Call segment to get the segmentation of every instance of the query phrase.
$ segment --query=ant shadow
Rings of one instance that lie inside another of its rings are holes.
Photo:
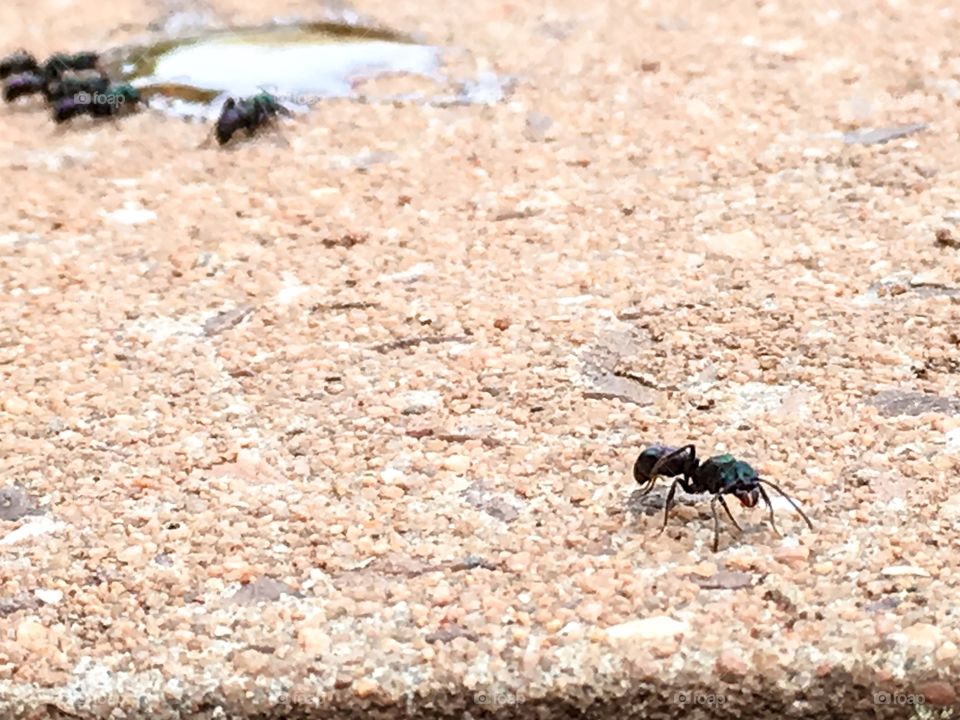
[[[43,113],[50,122],[49,135],[52,138],[62,137],[67,135],[108,125],[112,126],[114,130],[119,129],[120,125],[119,118],[115,117],[95,118],[75,118],[63,123],[56,123],[49,117],[49,113]],[[31,115],[47,109],[40,106],[25,103],[21,104],[14,104],[7,106],[7,114],[14,115]]]
[[[255,146],[261,146],[267,144],[283,148],[290,148],[291,144],[289,140],[281,135],[264,131],[259,131],[253,135],[234,138],[222,145],[217,142],[215,137],[211,132],[201,142],[195,145],[193,149],[213,149],[219,152],[233,153],[241,151],[244,147]]]
[[[640,489],[635,490],[625,502],[625,509],[635,515],[654,516],[662,516],[666,503],[667,487],[654,489],[646,494]],[[693,497],[678,491],[674,498],[674,507],[679,504],[688,505],[695,505]]]
[[[644,494],[641,488],[633,491],[624,504],[625,510],[633,516],[632,526],[650,526],[643,517],[655,517],[657,530],[662,522],[669,486],[665,485]],[[674,514],[679,506],[692,507],[697,511],[697,516],[688,522],[707,522],[712,524],[712,517],[709,507],[709,500],[705,502],[702,495],[687,494],[678,488],[674,498],[667,526],[667,533],[682,527],[685,521]],[[743,529],[744,534],[750,534],[761,531],[766,526],[762,520],[752,521],[742,513],[737,516],[737,520]],[[731,531],[737,536],[736,528]]]
[[[281,126],[274,119],[251,131],[245,129],[240,130],[225,143],[218,143],[216,136],[216,127],[210,129],[205,135],[203,140],[196,145],[194,149],[204,149],[213,148],[221,152],[237,152],[243,147],[253,144],[258,145],[268,143],[277,147],[291,148],[292,144]]]
[[[31,114],[45,109],[45,106],[29,101],[20,102],[18,99],[14,101],[5,104],[7,114],[14,114],[18,115],[25,114]]]
[[[55,123],[51,131],[51,135],[55,137],[73,134],[109,126],[114,131],[119,130],[122,125],[121,121],[122,117],[110,116],[97,118],[89,117],[83,117],[73,118],[68,121],[60,123]]]

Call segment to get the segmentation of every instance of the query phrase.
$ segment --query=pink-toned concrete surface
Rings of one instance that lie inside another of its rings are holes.
[[[452,75],[515,77],[512,95],[492,107],[330,103],[251,143],[197,149],[209,128],[146,112],[120,122],[58,129],[30,103],[0,110],[0,449],[0,714],[4,717],[690,717],[950,717],[960,708],[960,334],[959,8],[945,2],[532,2],[423,3],[365,0],[353,10],[452,49]],[[244,25],[277,16],[321,19],[329,9],[312,2],[7,2],[0,9],[0,48],[45,52],[116,46],[180,16]],[[656,441],[736,453],[796,497],[815,522],[811,532],[783,501],[775,501],[783,539],[770,532],[763,509],[734,508],[746,533],[724,529],[715,555],[708,501],[683,495],[666,533],[657,536],[666,483],[641,500],[629,471],[639,450]],[[885,143],[863,144],[845,132],[927,122],[928,128]]]

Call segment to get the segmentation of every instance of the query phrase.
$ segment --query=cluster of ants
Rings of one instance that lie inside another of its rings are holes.
[[[99,66],[99,57],[97,53],[85,51],[72,54],[56,53],[40,64],[33,55],[22,49],[0,60],[0,79],[4,80],[3,93],[4,100],[9,103],[26,96],[41,94],[51,107],[54,121],[59,124],[82,115],[99,118],[116,116],[140,102],[140,93],[130,85],[114,85]]]
[[[98,118],[116,117],[132,110],[139,104],[145,104],[138,89],[129,84],[114,84],[100,66],[100,57],[96,52],[56,53],[40,64],[33,55],[22,49],[0,59],[0,78],[3,82],[3,97],[6,102],[11,103],[22,97],[41,94],[51,108],[54,121],[60,124],[82,115]],[[220,145],[225,145],[237,133],[243,129],[249,137],[262,127],[273,122],[281,114],[289,116],[293,114],[268,92],[264,91],[249,98],[227,98],[214,127],[214,134]]]

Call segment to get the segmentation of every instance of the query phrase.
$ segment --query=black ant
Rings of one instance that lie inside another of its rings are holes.
[[[67,97],[82,95],[92,95],[106,92],[110,84],[109,78],[104,75],[89,77],[64,77],[54,80],[50,80],[34,72],[27,72],[15,75],[9,78],[4,85],[3,94],[5,102],[12,102],[21,97],[33,94],[42,93],[49,104]]]
[[[68,97],[78,97],[82,98],[99,94],[105,94],[110,88],[110,79],[104,75],[89,77],[67,77],[48,83],[45,93],[47,101],[53,103]]]
[[[57,124],[61,124],[81,115],[88,115],[94,118],[113,117],[127,111],[126,105],[132,106],[142,101],[140,92],[130,85],[125,85],[108,86],[105,90],[89,93],[80,92],[57,100],[53,106],[53,119]]]
[[[252,136],[259,128],[275,119],[280,114],[291,116],[291,111],[285,107],[271,94],[265,91],[251,97],[237,100],[231,97],[225,101],[215,126],[215,134],[219,144],[224,145],[241,129],[245,130],[248,136]]]
[[[711,507],[714,523],[713,551],[717,553],[719,542],[719,522],[715,504],[719,502],[738,531],[743,530],[733,517],[723,495],[734,495],[745,507],[755,507],[761,497],[769,508],[771,525],[777,535],[781,535],[775,524],[773,507],[764,485],[771,487],[785,497],[813,530],[813,524],[793,499],[777,485],[760,477],[750,465],[728,454],[717,455],[701,462],[697,458],[694,444],[689,444],[678,449],[657,444],[647,448],[638,456],[633,469],[634,478],[642,487],[641,496],[647,494],[653,487],[658,476],[675,477],[667,496],[662,527],[659,534],[665,530],[678,484],[686,492],[691,494],[712,493]]]
[[[47,102],[51,103],[66,96],[81,93],[92,94],[106,90],[109,84],[102,72],[95,78],[73,77],[78,73],[98,70],[99,57],[97,53],[86,51],[75,53],[58,53],[51,55],[41,66],[34,56],[21,49],[0,60],[0,79],[4,79],[3,97],[6,102],[12,102],[21,97],[36,94],[43,94]]]
[[[21,49],[1,59],[0,60],[0,79],[4,79],[12,75],[32,72],[39,74],[42,72],[39,64],[34,56],[22,49]]]
[[[3,89],[3,95],[4,101],[10,103],[21,97],[39,93],[45,93],[47,89],[47,81],[44,76],[33,71],[26,71],[14,75],[5,81]]]
[[[73,71],[98,70],[99,56],[96,52],[84,51],[72,54],[66,53],[57,53],[49,57],[43,64],[43,73],[49,82],[58,79],[67,71]]]

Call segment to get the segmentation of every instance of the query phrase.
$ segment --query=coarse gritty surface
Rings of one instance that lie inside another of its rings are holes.
[[[363,15],[453,49],[450,71],[468,78],[490,71],[516,80],[501,104],[440,107],[331,101],[250,143],[197,149],[210,128],[148,112],[114,123],[58,129],[29,102],[3,107],[0,261],[0,487],[0,704],[3,717],[737,717],[951,717],[960,691],[960,487],[960,270],[957,15],[946,2],[574,2],[401,3],[367,0],[353,7]],[[117,46],[190,11],[232,25],[325,13],[315,2],[115,2],[105,5],[7,1],[0,10],[3,53],[23,45],[36,53]],[[642,500],[630,472],[637,453],[651,443],[696,443],[702,457],[730,450],[796,497],[815,522],[811,532],[781,499],[775,500],[782,539],[769,530],[764,508],[733,507],[745,534],[724,523],[717,555],[707,499],[683,496],[665,533],[657,536],[667,481]],[[882,143],[856,131],[929,123],[928,128]]]

